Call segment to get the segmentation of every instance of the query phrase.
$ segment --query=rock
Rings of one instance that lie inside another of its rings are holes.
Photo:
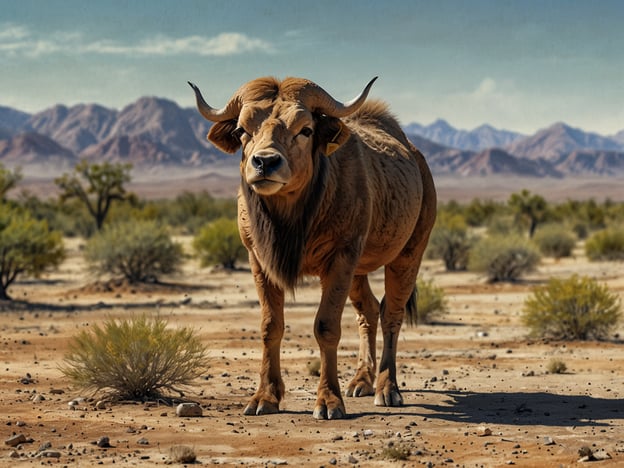
[[[137,440],[137,444],[142,445],[149,445],[149,441],[145,438],[141,438]]]
[[[9,453],[9,458],[19,458],[20,456],[18,451],[14,450]]]
[[[484,437],[492,435],[492,431],[488,427],[482,426],[480,426],[477,430],[477,435],[480,437]]]
[[[54,388],[50,389],[49,393],[55,395],[60,395],[65,393],[63,389],[57,389]]]
[[[370,437],[374,435],[374,434],[373,430],[367,429],[363,431],[363,436],[366,437]]]
[[[106,403],[103,401],[98,401],[95,406],[96,409],[99,410],[105,410],[106,408]]]
[[[548,436],[543,438],[543,445],[548,446],[554,445],[556,444],[553,438]]]
[[[37,394],[33,397],[32,397],[31,401],[35,403],[39,403],[40,402],[45,401],[45,397],[41,394]]]
[[[107,448],[111,447],[109,437],[105,436],[103,436],[99,438],[96,444],[98,447],[103,448]]]
[[[358,463],[358,459],[353,456],[354,455],[349,455],[348,460],[348,462],[352,464],[356,464]]]
[[[176,415],[179,417],[201,417],[203,413],[202,409],[200,405],[196,403],[182,403],[177,406],[176,411]]]
[[[51,458],[60,458],[61,456],[61,452],[53,450],[46,450],[41,452],[36,456],[40,457]]]
[[[25,443],[27,440],[23,433],[22,435],[20,432],[20,434],[16,434],[12,436],[5,440],[5,445],[7,445],[11,447],[15,447],[20,444]]]

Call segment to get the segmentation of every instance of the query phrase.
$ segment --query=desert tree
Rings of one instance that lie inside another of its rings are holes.
[[[113,202],[127,200],[132,196],[125,190],[125,184],[130,182],[132,165],[119,163],[113,164],[106,162],[99,164],[83,160],[75,166],[73,174],[64,174],[60,177],[55,179],[55,183],[61,190],[60,198],[62,202],[74,198],[78,199],[85,206],[95,222],[98,231],[101,230]]]
[[[520,192],[512,194],[509,199],[508,204],[515,214],[518,221],[524,220],[528,220],[529,224],[529,238],[532,238],[538,225],[546,219],[548,209],[548,205],[545,199],[539,195],[533,194],[525,189]]]
[[[35,220],[26,212],[10,207],[5,204],[0,204],[0,300],[11,300],[7,291],[9,287],[18,277],[23,275],[38,276],[49,268],[58,266],[65,256],[61,233],[49,229],[46,221]]]
[[[0,163],[0,201],[4,201],[8,192],[15,187],[23,178],[20,167],[16,168],[12,171],[5,168],[3,164]]]

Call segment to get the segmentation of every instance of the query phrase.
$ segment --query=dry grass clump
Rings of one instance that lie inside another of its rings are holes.
[[[526,274],[534,270],[540,260],[540,255],[534,246],[528,241],[522,237],[513,235],[505,236],[489,236],[480,240],[470,251],[468,270],[485,273],[489,282],[516,281]]]
[[[199,377],[207,367],[206,350],[193,329],[186,328],[171,329],[167,327],[167,321],[159,317],[151,318],[143,316],[120,320],[108,319],[101,325],[93,325],[90,330],[83,330],[71,339],[68,351],[60,368],[64,375],[79,387],[96,391],[105,390],[111,392],[113,399],[148,400],[162,397],[171,392],[181,392],[180,387],[190,386],[195,378]]]
[[[552,278],[546,285],[535,288],[532,295],[525,300],[522,319],[524,323],[530,330],[531,335],[543,338],[549,338],[569,340],[605,339],[621,318],[621,302],[618,295],[610,292],[606,285],[601,285],[593,279],[585,276],[574,275],[567,279]]]
[[[425,280],[417,279],[417,324],[422,324],[431,323],[434,319],[439,317],[448,311],[447,301],[443,289],[435,285],[432,280]]]
[[[181,445],[174,445],[169,450],[170,463],[178,463],[185,464],[196,463],[197,459],[196,455],[193,449],[187,446]]]

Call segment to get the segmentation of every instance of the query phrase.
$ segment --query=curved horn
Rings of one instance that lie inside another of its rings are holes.
[[[372,86],[378,77],[374,77],[366,86],[362,92],[358,96],[351,100],[343,103],[335,99],[319,86],[314,85],[310,88],[306,87],[306,91],[302,97],[308,107],[313,110],[323,113],[330,116],[339,118],[344,117],[353,113],[359,109],[365,101]]]
[[[189,81],[188,83],[194,91],[198,110],[203,117],[208,120],[214,122],[219,122],[233,119],[238,117],[242,106],[238,94],[233,97],[222,109],[215,109],[206,103],[198,87],[193,83]]]

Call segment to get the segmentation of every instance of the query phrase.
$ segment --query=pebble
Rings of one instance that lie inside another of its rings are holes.
[[[487,427],[483,426],[482,426],[477,429],[477,435],[480,437],[490,436],[492,433],[491,429]]]
[[[553,438],[548,436],[543,438],[543,445],[548,446],[554,445],[556,444]]]
[[[357,464],[358,462],[357,457],[356,459],[353,455],[349,455],[348,460],[349,463],[353,464]]]
[[[5,440],[5,445],[7,445],[11,447],[15,447],[20,444],[26,442],[27,440],[23,433],[19,433],[21,434],[16,434],[12,436]]]
[[[105,410],[106,408],[106,403],[103,401],[98,401],[95,406],[96,409],[99,410]]]
[[[41,452],[36,456],[38,457],[51,458],[60,458],[61,456],[61,452],[52,450],[46,450]]]
[[[137,444],[142,445],[149,445],[149,441],[145,438],[141,438],[137,440]]]
[[[109,437],[105,436],[103,436],[99,438],[96,444],[98,447],[103,448],[107,448],[111,447]]]
[[[196,403],[182,403],[177,406],[176,411],[176,415],[179,417],[201,417],[203,413],[201,406]]]

